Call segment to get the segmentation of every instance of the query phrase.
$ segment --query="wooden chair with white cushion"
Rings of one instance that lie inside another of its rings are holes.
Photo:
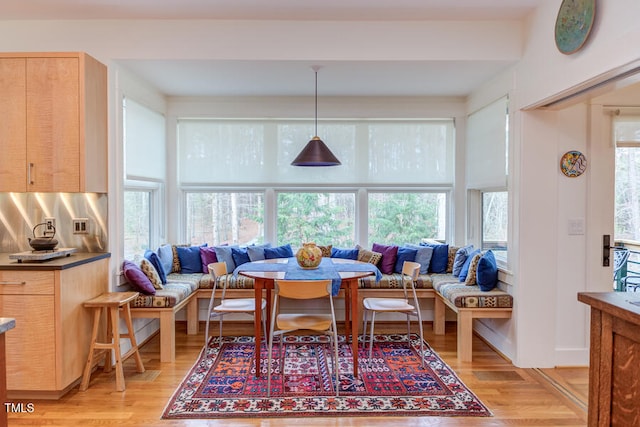
[[[208,307],[205,331],[205,347],[209,338],[209,322],[217,318],[219,321],[219,346],[222,342],[222,325],[224,316],[228,314],[235,314],[242,313],[251,315],[255,315],[255,298],[226,298],[227,282],[227,266],[225,261],[208,264],[209,272],[214,282]],[[266,335],[266,301],[263,297],[261,301],[262,318],[263,328]],[[220,286],[222,290],[218,305],[215,305],[216,297],[216,291]],[[222,281],[224,285],[220,285],[222,276],[226,278]]]
[[[371,313],[370,338],[369,359],[371,359],[374,339],[374,329],[376,313],[405,313],[407,320],[407,338],[410,343],[410,317],[417,318],[420,338],[420,356],[424,367],[424,341],[422,321],[418,300],[415,288],[415,281],[419,275],[420,263],[405,261],[403,265],[401,278],[404,294],[404,298],[393,298],[377,297],[365,298],[363,301],[363,327],[364,339],[363,341],[366,347],[367,322],[369,313]],[[407,286],[410,286],[411,296],[408,293]],[[408,302],[411,297],[412,303]]]
[[[267,396],[271,396],[271,368],[274,337],[280,336],[280,353],[283,347],[283,335],[290,332],[301,330],[307,330],[324,333],[330,337],[333,345],[334,355],[333,359],[335,378],[335,387],[336,395],[339,395],[339,377],[338,342],[335,313],[332,294],[332,280],[276,280],[275,285],[272,309],[272,317],[270,327],[268,353],[268,385]],[[280,298],[302,300],[328,298],[331,312],[318,314],[312,313],[278,313]],[[284,357],[280,354],[280,371],[283,375],[283,361]]]

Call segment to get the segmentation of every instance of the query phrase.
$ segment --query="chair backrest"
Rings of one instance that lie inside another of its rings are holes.
[[[402,271],[402,276],[406,275],[410,277],[412,281],[413,281],[417,280],[419,273],[421,265],[419,263],[408,261],[404,261]]]
[[[210,304],[212,304],[215,297],[215,292],[221,277],[227,275],[227,266],[226,262],[217,262],[208,264],[208,268],[213,282],[211,299],[210,300]],[[222,292],[221,299],[225,299],[227,280],[225,280]]]
[[[226,262],[215,262],[217,263],[212,263],[208,264],[208,269],[211,276],[213,280],[217,280],[219,277],[227,274],[227,267]]]
[[[331,296],[332,285],[331,280],[275,280],[275,290],[277,295],[287,298],[296,299],[310,299],[319,298],[327,296]]]

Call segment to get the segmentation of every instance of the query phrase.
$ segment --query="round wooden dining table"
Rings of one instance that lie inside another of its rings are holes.
[[[341,280],[340,289],[344,290],[345,302],[345,335],[347,342],[352,341],[353,370],[354,377],[358,374],[358,284],[360,278],[376,274],[375,271],[348,270],[348,265],[367,264],[359,261],[337,258],[330,258],[334,264],[340,264],[340,271],[338,271]],[[263,293],[266,293],[267,307],[267,329],[270,329],[271,307],[272,296],[271,292],[274,288],[274,281],[285,279],[286,269],[275,271],[265,265],[275,263],[286,264],[291,261],[295,263],[295,258],[276,258],[243,264],[246,270],[239,266],[236,273],[254,279],[255,306],[260,307]],[[254,327],[256,350],[256,376],[259,377],[261,372],[261,358],[259,349],[261,345],[261,329],[262,315],[261,310],[255,310]],[[317,276],[309,280],[321,280],[331,278],[319,271]],[[260,270],[261,264],[265,266],[265,270]],[[246,265],[251,263],[250,270]]]

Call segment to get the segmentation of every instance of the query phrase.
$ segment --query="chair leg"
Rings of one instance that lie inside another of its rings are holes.
[[[339,357],[338,345],[339,345],[338,341],[337,332],[335,327],[332,327],[332,333],[331,340],[333,341],[334,351],[334,368],[335,380],[336,396],[339,396],[339,390],[340,386],[339,379],[339,361],[338,357]]]
[[[372,352],[374,340],[374,327],[376,311],[372,311],[370,331],[370,336],[369,357],[369,361],[371,361],[372,357]]]
[[[421,364],[423,368],[425,367],[424,356],[424,343],[423,326],[421,320],[422,319],[418,319],[419,330],[420,336],[420,352]]]
[[[220,313],[219,320],[219,346],[223,345],[222,344],[222,335],[223,317],[225,317],[221,314]]]
[[[208,344],[209,336],[209,328],[210,318],[211,314],[209,312],[206,320],[205,329],[205,348]]]

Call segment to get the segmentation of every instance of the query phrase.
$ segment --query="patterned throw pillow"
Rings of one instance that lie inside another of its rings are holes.
[[[446,273],[452,273],[453,271],[454,262],[455,258],[457,252],[460,247],[453,246],[449,246],[448,255],[448,261]]]
[[[320,248],[322,252],[322,257],[331,257],[332,249],[332,245],[323,246],[319,245],[318,244],[318,248]]]
[[[139,255],[135,255],[134,261],[149,280],[155,289],[158,290],[163,289],[163,284],[161,279],[157,271],[151,262],[147,259]]]
[[[482,257],[483,253],[479,253],[474,255],[470,263],[468,273],[466,277],[464,282],[466,286],[476,285],[476,274],[479,262]]]
[[[358,245],[356,247],[358,250],[358,256],[357,260],[363,262],[372,263],[370,264],[377,265],[383,257],[381,253],[368,250]]]
[[[186,247],[190,245],[182,244],[184,245],[172,245],[173,260],[172,265],[171,273],[179,273],[181,272],[181,268],[180,259],[177,251],[177,247]]]

